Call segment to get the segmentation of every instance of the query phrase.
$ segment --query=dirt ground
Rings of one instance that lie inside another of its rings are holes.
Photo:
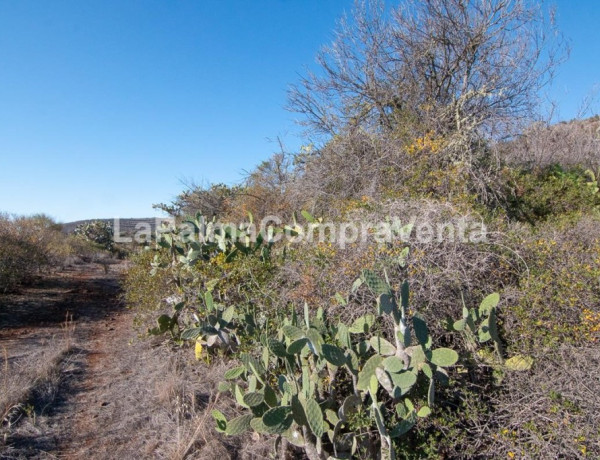
[[[195,361],[190,350],[169,350],[162,340],[141,340],[133,324],[134,315],[120,300],[119,278],[124,266],[112,265],[106,274],[101,266],[89,264],[71,267],[61,272],[43,276],[31,286],[23,288],[20,293],[0,296],[0,404],[0,455],[0,459],[49,458],[79,459],[178,458],[245,458],[252,459],[265,458],[269,448],[267,444],[249,445],[249,439],[231,440],[216,433],[210,411],[215,408],[231,413],[233,406],[218,398],[216,387],[226,367],[224,363],[213,363],[209,368]]]
[[[34,286],[25,288],[18,294],[3,296],[0,301],[0,347],[4,354],[3,372],[28,372],[27,365],[40,366],[33,357],[43,349],[55,348],[60,355],[58,378],[54,379],[52,392],[34,391],[26,405],[25,414],[19,414],[19,420],[9,420],[16,427],[5,433],[4,445],[0,446],[1,458],[59,458],[109,457],[107,448],[118,451],[118,443],[140,444],[130,437],[135,435],[135,430],[122,430],[123,416],[117,413],[130,392],[126,389],[136,377],[136,371],[146,367],[132,362],[132,356],[146,361],[150,356],[137,355],[128,343],[135,343],[135,333],[132,326],[132,315],[119,300],[119,266],[112,266],[106,275],[101,266],[85,265],[70,268],[60,273],[42,277]],[[119,440],[118,432],[121,428],[126,439]],[[140,385],[133,381],[132,390]],[[108,439],[113,445],[105,445]]]

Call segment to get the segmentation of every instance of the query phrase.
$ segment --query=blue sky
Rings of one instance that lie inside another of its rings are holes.
[[[98,217],[138,217],[156,215],[151,203],[171,201],[183,188],[182,181],[235,183],[249,169],[279,149],[273,140],[280,136],[291,150],[302,143],[292,114],[284,110],[287,88],[307,66],[312,66],[319,47],[331,40],[336,19],[351,6],[351,0],[84,0],[62,1],[0,0],[0,211],[22,214],[44,212],[61,221]],[[571,41],[571,59],[563,65],[549,95],[559,103],[561,119],[573,118],[583,97],[600,82],[600,2],[593,0],[574,2],[557,1],[559,27]]]

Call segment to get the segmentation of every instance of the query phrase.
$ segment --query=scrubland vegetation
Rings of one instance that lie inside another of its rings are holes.
[[[240,186],[191,187],[170,204],[158,205],[194,230],[195,242],[176,229],[137,255],[125,285],[127,299],[151,334],[163,335],[177,347],[194,348],[200,366],[229,363],[218,387],[222,395],[212,414],[222,442],[249,431],[272,440],[274,451],[283,458],[292,452],[314,458],[596,458],[600,453],[598,418],[600,381],[593,371],[600,356],[600,199],[597,180],[600,164],[599,117],[552,125],[539,121],[539,95],[565,54],[551,23],[529,2],[430,0],[404,3],[387,13],[377,2],[357,3],[354,14],[340,23],[335,42],[319,54],[319,72],[307,76],[290,90],[290,108],[303,116],[309,141],[297,154],[282,151],[257,167]],[[392,216],[403,222],[390,241],[378,242],[372,233],[365,241],[343,245],[327,240],[301,244],[272,238],[278,234],[305,235],[307,229],[332,231],[328,224],[384,222]],[[485,236],[461,241],[452,238],[416,238],[421,224],[457,223],[461,218],[484,226]],[[267,228],[251,243],[246,222],[276,215],[282,221]],[[216,230],[212,241],[208,235],[216,222],[237,222],[238,227]]]
[[[176,381],[188,386],[190,373],[201,372],[215,390],[200,408],[191,403],[169,415],[179,440],[167,456],[174,458],[214,455],[235,458],[409,458],[596,458],[600,457],[600,381],[595,370],[600,362],[600,218],[600,120],[598,116],[554,125],[539,120],[540,94],[566,53],[552,24],[533,1],[426,0],[403,2],[389,12],[376,2],[357,3],[353,15],[341,22],[334,43],[319,53],[320,71],[308,75],[290,90],[290,109],[302,115],[307,142],[298,153],[282,150],[250,172],[245,183],[230,187],[220,184],[186,189],[173,203],[156,205],[176,218],[180,226],[163,230],[155,242],[134,253],[123,285],[126,304],[135,311],[138,329],[176,355],[187,354],[198,362]],[[0,271],[3,289],[25,279],[55,254],[67,254],[64,239],[30,240],[29,226],[50,225],[46,219],[2,219],[2,229],[2,264],[20,268]],[[365,239],[344,244],[327,238],[343,223],[371,224]],[[477,228],[461,240],[437,226],[460,227],[462,221]],[[254,236],[250,226],[268,216],[279,218]],[[159,397],[170,400],[186,391],[166,384]],[[320,241],[295,243],[285,236],[302,238],[312,231],[325,237]],[[390,239],[377,239],[376,223],[390,223]],[[417,237],[426,225],[433,229],[429,238]]]
[[[23,216],[13,216],[0,214],[0,293],[12,292],[25,284],[31,284],[37,275],[76,263],[93,262],[103,264],[110,264],[110,258],[123,257],[128,252],[126,247],[114,245],[111,225],[102,221],[92,221],[77,226],[72,234],[63,233],[61,224],[56,222],[50,217],[45,215]]]

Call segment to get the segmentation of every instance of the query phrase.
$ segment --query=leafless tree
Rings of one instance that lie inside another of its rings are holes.
[[[370,132],[417,135],[430,132],[453,139],[459,143],[460,160],[465,160],[471,141],[483,138],[504,138],[511,135],[534,116],[540,90],[550,79],[557,64],[566,54],[550,14],[545,13],[537,3],[524,0],[405,0],[388,12],[380,0],[356,2],[352,16],[341,19],[334,42],[318,54],[319,71],[306,76],[289,92],[289,108],[304,115],[304,122],[313,133],[323,135],[327,138],[360,128]]]

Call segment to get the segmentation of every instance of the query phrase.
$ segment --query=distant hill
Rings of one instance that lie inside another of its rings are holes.
[[[155,231],[157,223],[160,224],[161,221],[167,221],[169,218],[159,217],[149,217],[147,218],[124,218],[118,219],[119,229],[119,233],[122,235],[133,235],[138,231],[140,227],[136,229],[136,225],[141,224],[150,225],[153,235]],[[102,219],[91,219],[74,221],[62,224],[62,231],[68,234],[73,232],[77,226],[83,224],[95,221],[101,221],[110,223],[116,231],[116,224],[114,218],[108,219],[100,218]]]

